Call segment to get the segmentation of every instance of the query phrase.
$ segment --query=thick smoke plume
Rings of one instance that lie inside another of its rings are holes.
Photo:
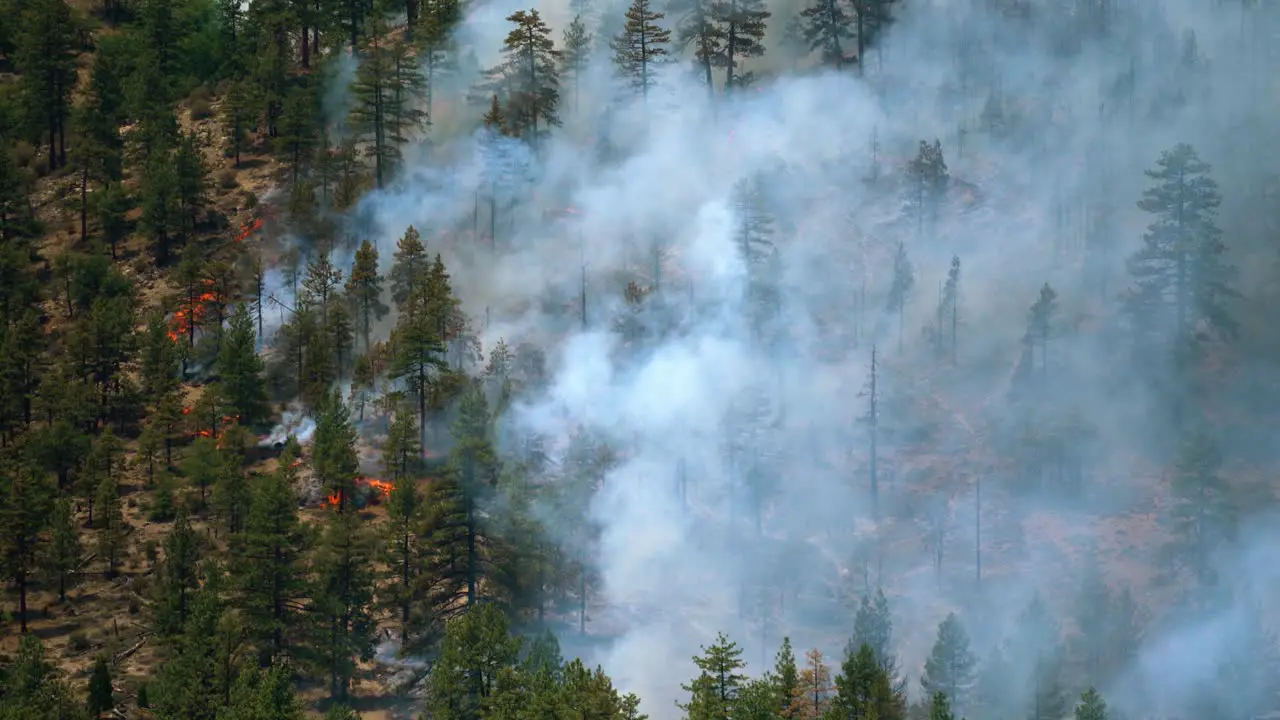
[[[1033,3],[1038,20],[1031,31],[991,2],[903,2],[860,76],[788,69],[812,64],[772,50],[753,89],[710,100],[682,63],[665,68],[654,98],[621,104],[606,71],[589,76],[576,114],[564,103],[565,126],[537,149],[474,135],[435,137],[393,186],[367,196],[354,214],[389,266],[398,236],[412,223],[448,266],[467,313],[484,328],[483,344],[531,342],[543,348],[552,379],[546,392],[522,399],[506,421],[559,447],[579,425],[607,436],[622,456],[591,505],[601,535],[594,559],[601,578],[589,612],[590,654],[657,719],[675,716],[681,685],[696,673],[689,659],[720,630],[739,641],[756,671],[785,635],[835,656],[850,634],[856,594],[882,583],[894,609],[896,645],[913,692],[939,620],[959,611],[981,656],[1013,631],[1013,620],[1039,593],[1070,635],[1076,590],[1094,552],[1109,584],[1143,590],[1164,531],[1130,532],[1164,493],[1150,447],[1153,398],[1122,365],[1110,316],[1146,219],[1135,207],[1160,150],[1189,141],[1213,167],[1227,201],[1221,220],[1228,237],[1248,237],[1249,228],[1228,210],[1246,207],[1269,176],[1272,102],[1260,35],[1275,17],[1269,8],[1172,0],[1107,4],[1106,30],[1077,41],[1052,32],[1079,24],[1089,4]],[[1226,687],[1217,673],[1245,656],[1279,580],[1266,554],[1278,539],[1261,521],[1223,556],[1214,598],[1173,611],[1165,595],[1139,598],[1150,617],[1138,656],[1104,693],[1129,713],[1171,713],[1206,695],[1233,698],[1242,713],[1266,706],[1263,685],[1243,675]],[[1057,288],[1075,331],[1057,340],[1055,361],[1065,369],[1052,402],[1084,414],[1097,431],[1086,452],[1087,497],[1011,496],[1009,471],[1000,461],[1002,408],[1017,366],[1027,310],[1046,281]],[[780,292],[772,322],[761,323],[741,242],[743,183],[753,183],[772,225]],[[939,216],[919,227],[904,217],[904,168],[922,141],[938,139],[953,179]],[[961,341],[956,371],[931,360],[924,336],[953,255],[963,262]],[[495,57],[511,4],[475,8],[460,37],[484,63]],[[868,394],[872,348],[877,354],[881,466],[878,516],[868,502]],[[885,310],[899,240],[909,254],[918,280],[901,319]],[[633,344],[616,328],[632,311],[622,296],[628,278],[649,289]],[[1115,220],[1100,241],[1089,225],[1106,204]],[[921,524],[945,547],[920,550]],[[499,198],[489,202],[494,166],[503,168]],[[563,28],[567,8],[543,11]],[[795,8],[775,8],[779,28]],[[494,246],[479,239],[496,227]]]

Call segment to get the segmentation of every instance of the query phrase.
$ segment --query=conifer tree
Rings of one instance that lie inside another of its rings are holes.
[[[845,50],[845,44],[855,36],[852,18],[846,10],[845,3],[841,0],[817,0],[800,12],[800,29],[810,51],[819,51],[823,62],[831,66],[839,72],[849,61],[859,59],[849,57]]]
[[[306,161],[311,158],[316,144],[316,118],[320,111],[316,99],[314,90],[304,85],[299,85],[291,89],[285,98],[277,127],[277,133],[273,139],[274,151],[288,170],[291,184],[297,185],[304,170]],[[245,98],[238,98],[234,94],[231,98],[244,103]]]
[[[847,648],[847,653],[854,653],[865,644],[872,649],[876,660],[888,675],[891,681],[896,681],[898,672],[897,661],[892,648],[892,621],[887,599],[882,589],[877,588],[874,596],[863,594],[854,621],[853,635]]]
[[[711,646],[702,646],[703,653],[692,658],[700,674],[689,684],[681,687],[691,695],[688,703],[679,705],[691,720],[729,720],[733,715],[740,691],[747,678],[742,672],[746,666],[741,658],[742,650],[721,632]]]
[[[120,560],[125,548],[126,534],[125,522],[120,505],[119,487],[115,479],[110,477],[103,477],[97,489],[96,502],[99,508],[99,527],[97,553],[106,564],[106,577],[115,578]]]
[[[257,340],[252,319],[245,303],[237,305],[221,343],[218,363],[219,383],[223,400],[229,413],[243,425],[256,426],[268,418],[269,410],[265,382],[263,375],[264,365],[256,350]]]
[[[386,587],[384,604],[390,607],[399,616],[401,645],[406,644],[412,627],[410,614],[415,597],[414,593],[421,570],[420,560],[422,551],[418,542],[418,533],[421,528],[424,509],[412,476],[403,473],[394,477],[394,484],[387,501],[386,544],[385,552],[390,580]],[[401,413],[396,417],[412,417],[405,413]]]
[[[394,255],[394,263],[390,271],[391,297],[398,309],[403,306],[416,289],[424,285],[430,262],[418,231],[411,224],[397,243],[397,249]]]
[[[1135,284],[1125,299],[1136,330],[1144,335],[1159,335],[1171,326],[1174,341],[1187,341],[1195,324],[1202,320],[1228,336],[1234,334],[1236,325],[1228,309],[1228,302],[1239,295],[1232,285],[1238,271],[1224,261],[1226,248],[1214,219],[1221,201],[1217,184],[1210,176],[1211,166],[1201,161],[1191,145],[1179,144],[1161,153],[1155,169],[1145,172],[1156,184],[1145,192],[1138,208],[1155,216],[1143,237],[1144,246],[1130,258],[1128,266]]]
[[[46,569],[56,579],[60,601],[66,601],[66,590],[77,581],[84,557],[71,501],[65,496],[55,501],[50,522],[50,540]]]
[[[238,608],[245,615],[247,636],[255,646],[263,665],[282,656],[296,639],[304,610],[303,600],[307,593],[304,571],[307,535],[298,518],[296,495],[292,486],[294,472],[291,467],[295,457],[287,450],[281,457],[278,471],[260,477],[253,487],[254,492],[240,554],[232,568]]]
[[[115,708],[115,700],[112,685],[112,679],[110,669],[104,656],[100,655],[96,659],[90,676],[87,703],[87,710],[92,717],[97,718],[103,714]]]
[[[180,508],[163,544],[163,559],[160,569],[157,587],[156,620],[157,630],[161,636],[175,636],[181,633],[190,615],[193,597],[199,586],[197,567],[202,550],[199,537],[188,522],[186,512]]]
[[[146,328],[141,344],[141,378],[143,392],[150,404],[157,404],[161,398],[177,389],[179,385],[178,374],[180,369],[179,360],[174,341],[168,335],[168,330],[162,313],[152,312],[148,318]]]
[[[905,720],[906,703],[905,695],[895,691],[891,678],[874,649],[868,644],[862,644],[854,651],[852,643],[848,649],[839,674],[834,681],[836,691],[829,710],[838,717],[876,718],[880,720]]]
[[[930,655],[925,664],[924,673],[920,679],[922,689],[931,696],[936,692],[944,693],[952,707],[961,706],[968,695],[974,679],[976,660],[969,648],[969,638],[955,613],[950,613],[939,625],[936,639]]]
[[[940,141],[935,139],[933,145],[921,139],[917,154],[909,163],[907,167],[906,197],[904,207],[907,217],[915,220],[917,237],[923,234],[926,219],[929,219],[931,229],[936,223],[938,214],[945,199],[950,178]]]
[[[939,691],[935,691],[931,696],[929,712],[929,720],[955,720],[955,717],[950,708],[950,704],[946,693]]]
[[[562,51],[560,70],[561,82],[566,82],[572,93],[574,114],[579,112],[581,94],[580,87],[589,62],[593,43],[593,37],[587,28],[582,16],[577,14],[563,32]],[[495,108],[491,108],[492,113],[496,108],[500,117],[500,110],[495,101]],[[486,127],[491,125],[486,115]]]
[[[905,307],[909,298],[915,282],[914,268],[906,252],[904,243],[899,241],[895,255],[892,282],[887,298],[887,310],[892,313],[896,313],[898,317],[898,352],[901,353],[902,349],[904,330],[903,326]]]
[[[1075,708],[1073,715],[1074,720],[1107,720],[1108,714],[1105,701],[1094,687],[1090,686],[1081,694],[1079,702]]]
[[[772,677],[774,685],[774,697],[773,714],[784,714],[789,706],[799,683],[799,676],[790,638],[784,636],[782,644],[776,656]]]
[[[315,474],[325,492],[338,498],[337,509],[340,514],[354,507],[355,478],[359,468],[355,445],[358,438],[355,429],[350,423],[349,411],[336,392],[328,396],[317,420],[311,462]]]
[[[495,604],[485,603],[449,621],[440,645],[439,658],[428,677],[427,710],[431,717],[474,720],[485,716],[484,710],[499,685],[499,678],[517,663],[522,646],[521,638],[510,635],[508,619]],[[566,684],[572,681],[566,676]]]
[[[505,115],[514,134],[528,139],[536,147],[551,127],[560,125],[559,107],[561,99],[559,69],[562,52],[555,48],[550,29],[536,9],[516,11],[506,19],[515,25],[504,41],[502,63],[488,72],[490,86],[506,96]]]
[[[610,43],[614,53],[614,62],[620,77],[634,91],[646,100],[654,83],[653,73],[654,65],[661,63],[668,54],[671,32],[658,23],[665,17],[663,13],[653,10],[650,0],[633,0],[625,15],[626,21],[623,31]]]
[[[21,31],[17,35],[19,42],[14,55],[22,88],[25,115],[39,125],[42,138],[48,138],[49,169],[54,170],[65,164],[67,159],[66,137],[69,123],[71,93],[76,84],[75,51],[75,26],[69,5],[63,0],[37,0],[25,5],[17,20]]]
[[[413,285],[412,293],[400,307],[400,317],[393,334],[393,352],[389,374],[392,379],[403,380],[417,400],[420,440],[421,446],[426,447],[427,412],[430,395],[439,375],[448,371],[446,337],[448,318],[456,304],[442,263],[438,259],[430,270],[424,270],[422,278]]]
[[[382,285],[384,278],[378,274],[378,253],[376,247],[366,239],[361,244],[355,255],[354,263],[345,285],[346,295],[354,306],[356,323],[356,331],[363,342],[364,351],[368,353],[372,348],[371,339],[373,324],[385,317],[390,310],[382,301]]]
[[[27,598],[30,581],[38,570],[45,540],[44,532],[48,524],[53,492],[35,471],[26,467],[7,467],[0,470],[0,564],[7,578],[16,586],[18,598],[17,612],[21,633],[27,633]]]
[[[1180,448],[1170,486],[1175,499],[1168,521],[1174,538],[1167,549],[1175,567],[1186,567],[1200,584],[1207,585],[1214,583],[1216,573],[1211,562],[1213,550],[1234,535],[1237,512],[1230,494],[1230,488],[1221,473],[1223,455],[1217,443],[1205,433],[1196,433],[1189,437]]]
[[[392,482],[396,482],[403,478],[408,478],[417,465],[417,461],[421,454],[418,428],[413,413],[402,407],[397,407],[390,425],[387,438],[382,455],[384,471]]]
[[[714,98],[714,84],[712,76],[712,68],[724,51],[725,39],[723,29],[715,20],[713,9],[713,0],[673,0],[668,13],[676,18],[676,44],[682,50],[692,46],[696,65],[700,79],[707,88],[708,98]]]
[[[939,301],[934,339],[938,357],[942,357],[945,350],[949,350],[950,359],[953,367],[956,363],[956,353],[959,318],[959,299],[960,261],[958,256],[953,256],[947,278]]]
[[[817,720],[827,714],[831,708],[836,689],[832,684],[830,669],[820,651],[815,648],[807,652],[804,667],[800,670],[798,683],[787,712],[788,717],[806,720]]]
[[[1049,284],[1045,283],[1040,290],[1038,298],[1029,311],[1028,316],[1028,325],[1024,341],[1031,350],[1038,343],[1040,347],[1042,377],[1047,377],[1048,343],[1057,331],[1056,322],[1058,309],[1056,292],[1051,288]]]
[[[373,591],[372,559],[367,537],[356,514],[337,512],[330,516],[317,550],[316,565],[316,586],[312,594],[312,608],[317,621],[319,662],[327,674],[331,699],[341,701],[346,699],[357,661],[369,661],[373,654],[376,626],[371,610]]]
[[[763,0],[711,0],[709,6],[711,18],[719,25],[723,40],[722,51],[713,58],[713,64],[725,68],[725,93],[750,85],[753,80],[752,73],[741,70],[741,64],[745,59],[763,56],[765,51],[764,39],[766,30],[766,22],[772,13],[764,7]]]

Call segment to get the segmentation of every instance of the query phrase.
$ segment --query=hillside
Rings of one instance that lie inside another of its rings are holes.
[[[1261,717],[1277,708],[1273,533],[1278,332],[1269,320],[1277,269],[1271,34],[1280,14],[1268,5],[915,1],[590,3],[530,8],[444,2],[235,3],[216,0],[0,0],[0,135],[0,718],[196,720],[627,718],[966,718]]]

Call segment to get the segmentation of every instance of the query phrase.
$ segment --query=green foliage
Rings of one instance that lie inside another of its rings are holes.
[[[1091,685],[1081,695],[1073,714],[1074,720],[1107,720],[1108,716],[1107,707],[1105,701]]]
[[[112,679],[110,669],[104,656],[100,655],[96,658],[90,677],[87,704],[87,709],[90,715],[96,718],[105,712],[112,710],[115,706],[115,700],[112,685]]]
[[[969,638],[956,615],[952,612],[939,625],[936,639],[920,680],[921,688],[931,696],[937,692],[943,692],[953,708],[962,706],[971,688],[975,675],[976,660],[969,647]]]
[[[621,78],[634,91],[647,99],[650,89],[654,83],[653,73],[655,65],[662,63],[669,53],[668,46],[671,39],[671,31],[659,23],[666,15],[653,9],[650,0],[633,0],[626,12],[626,21],[622,33],[610,41],[614,56],[614,63]],[[575,35],[574,42],[580,42]],[[566,35],[566,45],[570,38]]]
[[[680,705],[686,712],[690,720],[727,720],[733,716],[734,708],[747,677],[741,672],[745,667],[745,663],[741,658],[742,650],[722,633],[711,646],[704,646],[702,655],[692,658],[700,673],[690,684],[681,686],[690,696],[689,702]]]
[[[242,303],[237,305],[221,342],[218,363],[219,379],[222,396],[226,404],[228,413],[237,418],[239,423],[252,427],[261,424],[269,418],[269,408],[264,377],[264,365],[257,352],[257,339],[253,322],[246,304]]]
[[[27,632],[27,596],[29,584],[40,569],[40,563],[47,540],[45,533],[53,500],[53,490],[39,473],[28,467],[4,467],[0,473],[0,566],[6,579],[13,583],[18,593],[18,615],[22,634]]]

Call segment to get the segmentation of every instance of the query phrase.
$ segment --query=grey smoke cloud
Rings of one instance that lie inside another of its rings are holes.
[[[836,594],[862,588],[856,557],[876,529],[891,541],[878,572],[894,607],[896,642],[913,691],[937,624],[949,610],[960,610],[979,654],[1012,632],[1011,621],[1039,590],[1060,620],[1069,615],[1079,565],[1071,555],[1095,538],[1089,528],[1064,541],[1046,517],[1075,519],[1140,511],[1162,495],[1151,468],[1133,450],[1149,399],[1131,383],[1114,390],[1115,348],[1094,332],[1059,339],[1060,364],[1073,370],[1070,390],[1054,400],[1085,410],[1104,438],[1090,471],[1090,515],[1075,501],[1008,498],[989,436],[1015,363],[1027,308],[1045,281],[1060,289],[1064,314],[1080,323],[1107,314],[1145,220],[1134,206],[1158,151],[1178,140],[1192,142],[1215,167],[1226,198],[1245,193],[1267,168],[1268,153],[1241,150],[1243,138],[1261,138],[1260,62],[1239,15],[1187,0],[1155,6],[1118,3],[1113,36],[1063,54],[1050,37],[1028,35],[981,3],[905,3],[863,80],[847,74],[773,72],[752,90],[710,106],[681,64],[664,69],[661,92],[647,103],[605,107],[617,94],[603,71],[584,78],[584,105],[536,156],[517,142],[486,148],[478,135],[435,137],[390,188],[366,196],[356,213],[376,240],[386,268],[407,225],[419,227],[431,253],[442,252],[466,311],[482,325],[486,350],[499,338],[543,344],[552,376],[548,391],[517,404],[510,422],[561,447],[570,428],[580,424],[606,434],[623,453],[590,507],[601,534],[594,561],[603,578],[588,613],[590,632],[608,641],[588,649],[623,688],[639,693],[654,720],[675,717],[681,684],[696,672],[689,658],[723,630],[742,644],[754,671],[788,633],[799,648],[821,647],[835,663],[852,627],[853,606]],[[1276,587],[1273,575],[1256,579],[1273,536],[1254,533],[1233,546],[1221,574],[1225,601],[1153,626],[1130,670],[1104,690],[1126,710],[1182,706],[1195,693],[1221,692],[1214,675],[1255,621],[1251,608]],[[780,232],[783,343],[764,348],[749,329],[732,188],[761,176]],[[920,139],[941,139],[955,183],[937,224],[920,234],[901,221],[900,175]],[[610,323],[624,311],[621,277],[653,278],[653,247],[662,248],[662,277],[656,297],[683,320],[640,353],[622,346]],[[929,323],[952,254],[963,259],[962,373],[946,374],[926,359],[920,329]],[[885,424],[881,522],[868,519],[864,397],[871,343],[880,346]],[[458,37],[487,66],[494,62],[515,0],[501,0],[474,9]],[[904,239],[917,272],[916,288],[904,317],[906,352],[897,356],[897,318],[884,312],[894,244]],[[527,184],[512,208],[498,202],[499,254],[460,231],[488,229],[488,174],[495,157]],[[1110,199],[1118,212],[1099,270],[1083,264],[1089,207]],[[949,544],[938,576],[913,527],[935,503],[943,509]],[[985,579],[979,596],[973,586],[975,488],[982,477]],[[1195,78],[1177,67],[1179,37],[1192,27],[1207,62]],[[774,478],[757,525],[744,476],[750,462]],[[927,414],[938,427],[923,448],[894,428]],[[947,486],[925,499],[910,496],[904,482],[922,474]],[[1012,131],[1004,138],[982,131],[983,116],[994,105]],[[1154,559],[1155,535],[1112,550]],[[1161,110],[1155,101],[1181,87],[1190,99],[1182,110]],[[601,162],[595,153],[606,140],[623,151],[621,161]],[[576,302],[586,275],[588,328],[581,331]],[[544,14],[562,29],[568,7],[546,6]],[[544,210],[576,210],[557,223],[542,223]],[[679,493],[678,460],[686,467],[687,497]],[[871,185],[873,135],[881,180]],[[743,429],[747,407],[761,420]],[[1238,222],[1223,213],[1228,235]],[[1132,96],[1122,89],[1133,70]]]

